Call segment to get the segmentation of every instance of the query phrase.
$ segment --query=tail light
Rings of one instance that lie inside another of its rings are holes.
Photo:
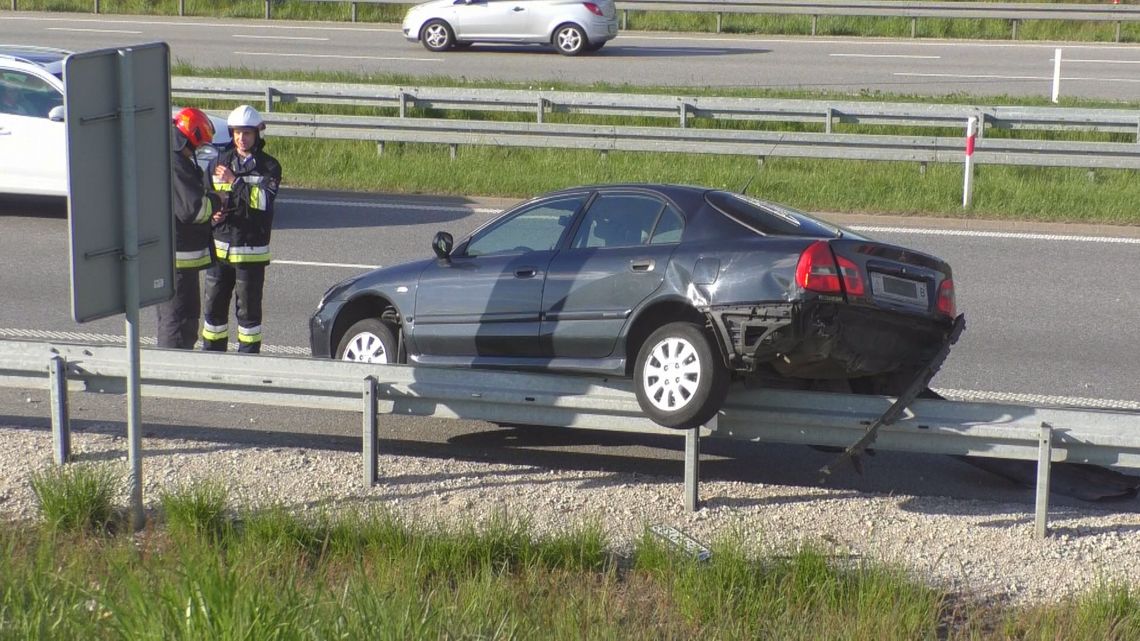
[[[582,3],[586,9],[592,13],[600,17],[604,17],[603,11],[597,4],[590,2]]]
[[[956,298],[954,284],[951,278],[947,278],[940,284],[938,292],[937,305],[938,311],[950,317],[956,316]]]
[[[828,294],[842,294],[845,290],[848,295],[861,296],[865,294],[865,287],[858,267],[851,261],[843,257],[838,257],[838,264],[826,241],[816,241],[801,254],[797,266],[795,276],[796,283],[803,289]]]

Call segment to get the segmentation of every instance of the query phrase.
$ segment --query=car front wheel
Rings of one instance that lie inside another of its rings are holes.
[[[389,364],[397,362],[397,347],[396,340],[389,326],[378,319],[364,319],[352,325],[339,342],[336,354],[337,360],[383,364]]]
[[[579,26],[572,24],[567,24],[561,26],[556,29],[552,38],[552,42],[559,53],[568,56],[575,56],[584,51],[588,45],[588,41],[583,30]]]
[[[698,324],[690,322],[674,322],[663,326],[651,334],[641,346],[635,363],[634,376],[635,393],[642,410],[656,423],[670,428],[687,429],[703,425],[713,417],[720,408],[727,392],[729,375],[727,370],[716,354],[709,336]]]
[[[450,26],[444,20],[434,19],[427,22],[421,30],[421,42],[426,49],[437,52],[444,51],[452,47],[454,43],[455,38]]]

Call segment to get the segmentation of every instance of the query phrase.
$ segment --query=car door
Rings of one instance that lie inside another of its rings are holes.
[[[675,206],[656,194],[636,191],[601,193],[591,201],[568,248],[558,254],[550,263],[543,298],[542,339],[550,357],[602,358],[612,354],[617,336],[635,308],[661,286],[670,257],[681,237],[685,220]]]
[[[26,71],[3,68],[0,72],[0,192],[66,196],[67,190],[66,126],[61,120],[53,121],[48,117],[52,108],[62,105],[62,95],[59,90],[43,78]]]
[[[507,40],[523,38],[527,34],[529,15],[527,0],[471,0],[465,4],[455,6],[455,24],[452,25],[457,39],[473,41],[484,39]]]
[[[582,195],[557,197],[529,204],[477,232],[469,241],[457,247],[449,261],[438,261],[428,266],[421,276],[416,298],[413,335],[417,351],[426,356],[463,356],[533,357],[541,355],[539,336],[542,293],[548,265],[567,228],[587,196]]]

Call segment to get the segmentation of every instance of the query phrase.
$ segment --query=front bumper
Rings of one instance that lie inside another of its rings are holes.
[[[344,301],[327,301],[314,312],[309,321],[310,349],[313,357],[322,358],[332,358],[335,347],[332,342],[335,321],[340,308],[344,305]]]

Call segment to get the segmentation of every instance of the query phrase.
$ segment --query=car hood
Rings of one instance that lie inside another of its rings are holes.
[[[414,6],[409,9],[409,13],[427,11],[434,11],[451,6],[455,4],[455,0],[430,0],[427,2],[421,3]]]

